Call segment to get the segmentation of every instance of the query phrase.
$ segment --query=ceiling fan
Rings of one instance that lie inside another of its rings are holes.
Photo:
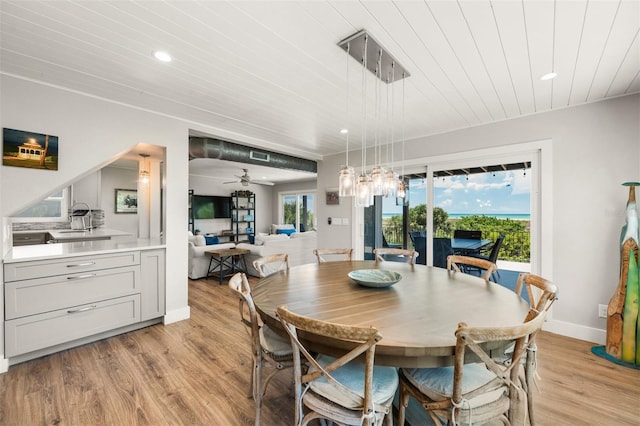
[[[224,184],[237,183],[241,183],[242,186],[247,186],[250,184],[257,184],[262,185],[273,186],[274,182],[267,181],[263,180],[253,180],[248,174],[248,169],[241,169],[245,172],[242,176],[234,175],[238,180],[223,182]]]

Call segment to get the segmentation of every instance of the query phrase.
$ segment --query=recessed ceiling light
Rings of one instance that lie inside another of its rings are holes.
[[[164,51],[154,51],[153,54],[154,57],[160,61],[165,62],[171,62],[172,60],[172,58],[169,53],[168,53]]]
[[[346,134],[348,133],[348,129],[341,129],[340,132],[342,134]]]
[[[557,75],[558,74],[554,72],[550,72],[540,77],[541,78],[539,79],[544,81],[554,79]]]

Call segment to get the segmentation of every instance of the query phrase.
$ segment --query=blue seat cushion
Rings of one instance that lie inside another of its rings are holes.
[[[402,369],[402,374],[417,388],[424,394],[431,399],[435,401],[441,401],[451,398],[453,391],[453,365],[448,367],[430,368],[422,368]],[[462,394],[464,395],[496,378],[494,374],[486,368],[483,363],[464,364],[463,371]],[[507,393],[506,387],[500,386],[493,390],[488,391],[468,400],[469,404],[464,406],[463,409],[470,408],[476,408],[497,400]]]
[[[373,372],[373,401],[378,404],[383,404],[393,398],[399,383],[397,369],[393,367],[375,366]],[[339,389],[323,378],[311,382],[310,388],[316,393],[344,407],[356,410],[362,409],[362,400]],[[351,362],[330,373],[332,377],[361,397],[364,397],[364,364],[357,362]],[[327,365],[336,359],[325,355],[319,355],[317,359],[318,363],[322,366]],[[312,367],[309,371],[313,371]]]

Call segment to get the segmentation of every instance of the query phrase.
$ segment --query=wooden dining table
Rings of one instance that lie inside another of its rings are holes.
[[[401,367],[428,367],[452,365],[456,341],[454,334],[459,322],[464,322],[471,326],[508,326],[522,323],[529,310],[528,303],[510,290],[499,285],[468,274],[451,272],[442,268],[394,262],[358,261],[316,263],[297,266],[262,279],[252,291],[254,302],[264,322],[274,329],[285,333],[276,315],[276,308],[284,304],[293,312],[321,320],[348,325],[377,327],[383,337],[376,347],[375,364]],[[348,276],[349,272],[364,269],[384,269],[401,273],[402,279],[389,288],[371,288],[358,284]],[[336,353],[341,349],[317,336],[308,336],[310,346],[316,351],[329,354]],[[494,347],[489,350],[503,351],[505,347]]]

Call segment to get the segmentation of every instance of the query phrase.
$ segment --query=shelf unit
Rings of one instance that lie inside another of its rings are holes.
[[[231,194],[232,200],[232,219],[231,219],[233,234],[234,232],[233,238],[235,242],[247,241],[251,242],[255,233],[255,194],[250,191],[236,191]]]
[[[193,209],[193,202],[194,190],[189,190],[188,193],[188,230],[192,232],[193,235],[195,231],[195,217]]]

